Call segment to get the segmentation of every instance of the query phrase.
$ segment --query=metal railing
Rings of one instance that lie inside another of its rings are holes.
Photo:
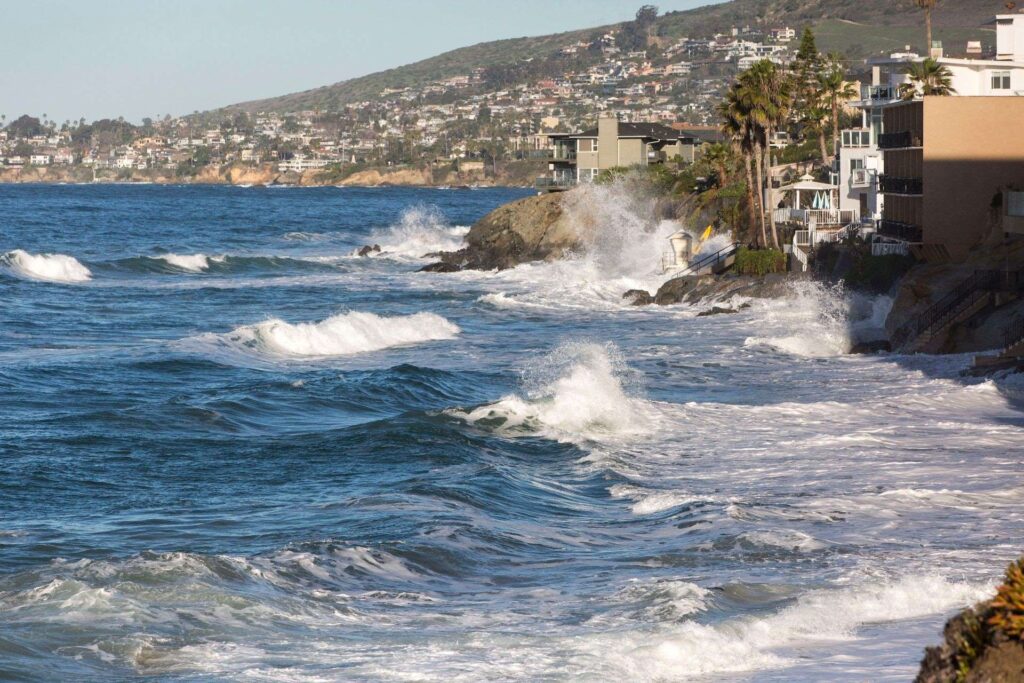
[[[1010,349],[1024,341],[1024,318],[1018,318],[1005,329],[1003,335],[1003,353],[1007,353]]]
[[[883,174],[879,176],[879,188],[882,193],[887,194],[918,195],[923,194],[923,180],[920,178],[901,178]]]
[[[739,243],[733,243],[711,254],[703,256],[692,262],[675,276],[670,279],[676,279],[684,276],[698,274],[706,268],[713,268],[737,252],[739,248]]]
[[[878,234],[903,240],[908,242],[917,243],[921,242],[923,233],[922,228],[918,225],[883,219],[878,222]]]
[[[885,256],[892,255],[909,256],[909,244],[905,242],[886,242],[876,241],[871,244],[872,256]]]
[[[895,87],[888,85],[863,85],[861,88],[861,99],[867,101],[889,100],[896,99],[898,94]]]
[[[882,150],[888,150],[917,147],[922,147],[922,142],[921,135],[911,131],[899,131],[901,132],[884,133],[878,136],[878,147]]]
[[[981,298],[989,295],[1000,281],[999,271],[987,270],[979,270],[956,287],[919,315],[900,326],[893,334],[893,342],[898,345],[914,341],[926,333],[936,331],[976,303]]]
[[[554,178],[547,176],[537,177],[534,185],[538,189],[567,189],[576,185],[577,181],[572,178]]]

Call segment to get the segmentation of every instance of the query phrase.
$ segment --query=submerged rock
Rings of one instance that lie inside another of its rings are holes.
[[[372,254],[381,252],[381,247],[377,244],[372,245],[368,245],[364,246],[358,250],[357,254],[361,257],[367,257]]]
[[[654,296],[654,302],[659,305],[670,305],[680,303],[696,303],[702,301],[726,300],[734,296],[754,298],[780,298],[790,293],[789,284],[803,275],[770,274],[762,277],[738,275],[728,275],[718,276],[712,275],[684,276],[669,280],[662,285]]]
[[[850,354],[872,354],[882,352],[888,352],[892,350],[891,342],[885,339],[866,341],[855,343],[849,351]]]
[[[726,307],[715,306],[710,309],[701,312],[697,314],[697,317],[704,317],[725,314],[733,314],[738,313],[738,309]]]

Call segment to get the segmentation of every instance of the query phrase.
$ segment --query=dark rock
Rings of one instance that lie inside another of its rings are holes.
[[[443,261],[439,261],[420,268],[418,272],[430,272],[447,273],[460,271],[462,269],[456,264]]]
[[[873,341],[859,342],[854,344],[849,353],[854,354],[872,354],[882,352],[890,352],[892,349],[891,343],[887,340],[871,340]]]
[[[712,308],[701,312],[697,314],[697,317],[703,317],[724,314],[734,314],[738,312],[737,309],[715,306]]]
[[[654,303],[654,298],[648,291],[636,289],[631,289],[624,293],[622,299],[628,299],[630,304],[635,306],[648,305]]]
[[[358,250],[358,256],[362,257],[366,257],[374,253],[381,253],[381,247],[377,244],[372,245],[368,245],[364,246]]]

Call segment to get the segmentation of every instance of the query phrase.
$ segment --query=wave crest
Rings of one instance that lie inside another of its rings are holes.
[[[208,256],[202,253],[194,254],[185,254],[167,253],[151,258],[162,260],[171,266],[187,272],[199,272],[207,270],[212,263],[224,263],[227,257],[225,255],[215,256]]]
[[[216,341],[264,355],[283,357],[323,357],[351,355],[430,341],[452,339],[461,332],[460,328],[439,315],[425,312],[404,316],[387,317],[365,312],[351,312],[333,316],[316,323],[289,323],[280,319],[271,319],[255,324],[242,326],[225,335],[213,335]]]
[[[91,271],[74,257],[62,254],[50,253],[32,254],[20,249],[16,249],[5,254],[0,258],[0,262],[6,270],[17,277],[39,281],[63,283],[79,283],[91,280],[92,276]]]

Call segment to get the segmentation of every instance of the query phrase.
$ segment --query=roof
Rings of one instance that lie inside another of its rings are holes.
[[[798,182],[783,186],[775,189],[777,192],[798,191],[817,191],[834,190],[838,188],[830,184],[815,181],[811,175],[807,174],[800,178]]]
[[[658,123],[636,123],[618,122],[618,138],[644,138],[654,140],[675,140],[685,136],[680,132]],[[570,137],[575,138],[598,138],[598,129],[595,127]]]

